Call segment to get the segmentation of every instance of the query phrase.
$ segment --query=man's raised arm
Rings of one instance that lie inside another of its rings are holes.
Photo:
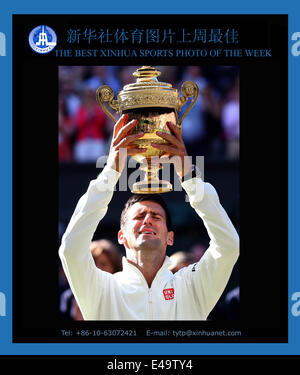
[[[192,171],[193,167],[187,155],[186,149],[183,141],[181,132],[173,123],[167,123],[172,135],[160,133],[157,134],[170,143],[167,145],[154,144],[154,147],[161,149],[166,155],[171,156],[175,160],[174,167],[179,178],[185,180],[182,185],[189,197],[190,204],[201,218],[207,230],[210,240],[210,246],[201,259],[196,265],[191,265],[180,274],[184,273],[188,283],[192,283],[196,292],[195,297],[198,304],[200,314],[205,320],[219,299],[226,286],[232,271],[233,267],[236,262],[239,255],[239,237],[227,214],[221,205],[216,191],[213,186],[208,183],[204,183],[200,177],[187,178],[193,176]]]
[[[65,274],[75,297],[85,319],[90,319],[95,318],[93,315],[94,307],[98,304],[95,300],[95,295],[99,300],[104,289],[95,291],[93,286],[104,284],[107,276],[96,268],[93,258],[90,252],[90,245],[95,231],[100,221],[106,214],[108,205],[112,197],[115,186],[125,165],[126,155],[130,155],[131,153],[144,152],[144,149],[137,149],[132,143],[143,134],[130,135],[132,130],[138,123],[134,120],[127,124],[128,116],[124,115],[120,119],[115,125],[113,137],[107,164],[98,177],[90,183],[87,191],[80,199],[63,236],[59,252]],[[126,149],[128,153],[120,152],[121,149]]]
[[[209,247],[198,263],[192,266],[193,272],[189,272],[189,276],[193,281],[197,294],[197,299],[203,316],[207,317],[221,296],[227,284],[234,266],[239,256],[239,237],[225,210],[220,203],[216,191],[212,185],[208,183],[204,183],[200,178],[194,178],[184,182],[182,185],[188,194],[191,205],[202,219],[210,239],[210,243]]]

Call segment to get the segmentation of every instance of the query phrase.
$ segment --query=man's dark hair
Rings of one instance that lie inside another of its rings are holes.
[[[135,194],[129,198],[125,205],[123,210],[121,214],[120,225],[121,229],[124,228],[127,218],[127,213],[130,207],[136,203],[146,201],[150,201],[154,202],[158,204],[164,209],[166,217],[166,223],[168,231],[172,231],[172,226],[171,217],[167,206],[164,200],[160,194]]]

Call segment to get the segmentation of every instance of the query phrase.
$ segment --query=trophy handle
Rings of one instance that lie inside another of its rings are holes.
[[[199,93],[199,89],[196,83],[192,81],[187,81],[182,84],[181,90],[183,95],[183,96],[178,99],[178,103],[177,106],[178,110],[181,110],[181,107],[187,103],[189,97],[194,97],[191,103],[178,122],[178,125],[182,126],[181,125],[185,117],[194,105],[197,99]]]
[[[117,112],[119,112],[119,108],[118,101],[113,99],[114,97],[114,92],[111,87],[107,85],[103,85],[98,88],[96,92],[96,98],[97,102],[109,118],[113,120],[114,123],[118,122],[117,121],[115,117],[113,115],[107,108],[104,103],[107,102],[111,108]]]

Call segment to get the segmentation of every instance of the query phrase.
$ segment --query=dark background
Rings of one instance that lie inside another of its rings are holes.
[[[29,32],[38,25],[45,24],[53,28],[57,35],[65,35],[68,28],[118,25],[119,28],[145,25],[164,28],[173,27],[208,28],[233,27],[239,30],[240,39],[239,48],[272,48],[272,58],[170,58],[157,58],[147,59],[147,65],[195,65],[199,64],[236,65],[240,66],[240,129],[240,168],[236,163],[205,163],[205,180],[212,183],[218,191],[221,202],[228,211],[231,203],[230,192],[234,196],[240,193],[239,222],[238,228],[241,240],[241,256],[237,265],[241,289],[241,320],[234,322],[180,322],[181,328],[200,329],[240,329],[243,337],[225,339],[230,342],[287,342],[287,336],[287,158],[287,16],[244,16],[204,16],[155,15],[153,22],[150,16],[57,16],[19,15],[14,17],[14,53],[13,166],[13,230],[13,307],[14,315],[13,336],[15,342],[62,342],[93,341],[93,339],[60,337],[60,329],[77,328],[120,328],[137,329],[138,338],[124,339],[137,342],[171,341],[165,338],[153,339],[143,337],[144,328],[159,329],[168,329],[179,327],[177,322],[59,322],[58,307],[59,299],[57,287],[59,261],[58,256],[59,238],[58,234],[59,200],[65,201],[66,217],[71,214],[78,199],[87,188],[89,180],[96,177],[99,172],[92,166],[59,166],[57,148],[57,124],[58,66],[71,64],[110,65],[122,65],[122,59],[69,59],[56,57],[53,51],[45,56],[37,54],[30,49],[27,40]],[[110,207],[114,213],[126,199],[125,193],[113,197]],[[182,340],[188,342],[225,342],[219,338],[196,337]],[[144,58],[126,58],[126,65],[145,65]],[[179,206],[183,201],[183,194],[166,198]],[[102,222],[104,232],[113,229],[108,215]],[[71,48],[59,41],[56,49]],[[75,192],[65,200],[64,189],[71,191]],[[120,338],[105,338],[107,342],[120,341]]]

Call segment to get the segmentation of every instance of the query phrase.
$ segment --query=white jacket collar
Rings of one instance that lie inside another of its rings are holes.
[[[127,261],[127,258],[124,256],[122,259],[123,268],[123,272],[124,272],[130,276],[138,276],[139,278],[144,277],[141,271],[135,266]],[[158,271],[153,281],[161,278],[161,277],[165,272],[167,270],[171,273],[172,272],[167,269],[172,265],[172,263],[169,257],[167,256],[166,256],[161,268]]]

